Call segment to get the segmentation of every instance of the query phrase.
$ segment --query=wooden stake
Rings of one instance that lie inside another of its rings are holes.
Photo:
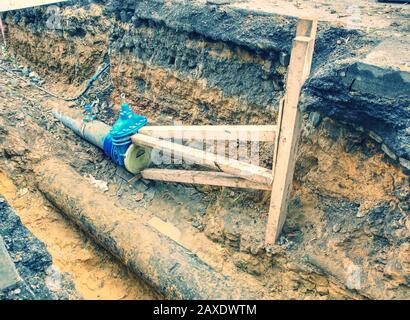
[[[282,115],[280,120],[279,139],[277,153],[274,159],[274,179],[268,221],[266,230],[265,245],[268,246],[273,245],[277,239],[282,229],[287,213],[287,207],[292,185],[296,159],[297,146],[301,128],[301,114],[298,108],[299,98],[302,87],[310,72],[311,66],[317,27],[317,21],[309,19],[299,19],[297,27],[297,33],[293,44],[290,63],[288,72],[286,90]]]
[[[157,138],[168,139],[173,138],[185,140],[195,139],[200,140],[229,141],[237,140],[244,141],[260,141],[271,142],[275,140],[276,133],[278,129],[278,126],[272,125],[217,125],[213,126],[147,126],[140,129],[139,133]]]
[[[221,171],[255,182],[268,185],[272,184],[273,179],[271,170],[266,169],[261,167],[225,157],[224,155],[219,155],[207,152],[175,143],[147,136],[139,133],[131,137],[134,144],[148,147],[156,149],[168,155],[177,154],[182,155],[184,160],[192,162],[212,169]]]
[[[141,172],[142,177],[147,180],[153,180],[169,182],[174,182],[190,184],[209,185],[227,187],[261,190],[271,190],[271,186],[257,183],[225,173],[221,172],[200,171],[182,170],[158,169],[146,169]]]

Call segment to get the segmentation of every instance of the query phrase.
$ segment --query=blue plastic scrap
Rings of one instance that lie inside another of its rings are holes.
[[[104,142],[104,150],[105,154],[109,156],[115,163],[121,166],[124,166],[125,155],[132,142],[130,137],[137,133],[141,128],[147,125],[148,121],[146,117],[134,113],[131,109],[126,103],[121,106],[120,117],[113,126],[109,134],[105,137]]]
[[[92,106],[91,104],[87,104],[84,106],[84,110],[85,116],[83,120],[85,122],[90,122],[97,119],[95,115],[93,115]]]

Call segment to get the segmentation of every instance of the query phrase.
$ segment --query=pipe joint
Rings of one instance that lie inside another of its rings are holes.
[[[132,143],[131,136],[137,133],[143,127],[147,125],[148,121],[146,117],[133,113],[129,105],[125,103],[121,106],[120,117],[113,126],[109,133],[104,140],[104,144],[103,148],[106,155],[110,157],[115,163],[121,166],[125,166],[125,159],[127,151]]]

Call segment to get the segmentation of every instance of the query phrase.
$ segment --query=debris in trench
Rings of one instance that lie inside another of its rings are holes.
[[[28,189],[27,188],[23,188],[19,190],[17,194],[20,198],[21,197],[27,194],[28,193]]]
[[[105,181],[95,179],[92,175],[91,175],[86,176],[86,177],[90,183],[91,184],[99,189],[103,192],[107,192],[109,190],[108,183]]]
[[[144,198],[145,194],[141,192],[137,193],[135,196],[135,200],[138,202],[142,201]]]

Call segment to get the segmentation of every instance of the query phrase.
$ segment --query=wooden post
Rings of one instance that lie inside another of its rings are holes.
[[[298,109],[299,98],[303,84],[309,75],[311,67],[317,28],[317,21],[310,19],[299,19],[297,26],[296,37],[293,42],[291,57],[288,73],[283,109],[278,120],[279,130],[277,151],[274,157],[274,179],[272,189],[272,194],[266,231],[265,244],[267,247],[273,245],[279,236],[286,218],[288,202],[291,190],[296,160],[297,145],[300,134],[302,120],[300,111]]]
[[[0,30],[3,40],[5,48],[6,46],[7,48],[7,43],[6,39],[5,30],[2,20],[1,15],[0,18]]]

